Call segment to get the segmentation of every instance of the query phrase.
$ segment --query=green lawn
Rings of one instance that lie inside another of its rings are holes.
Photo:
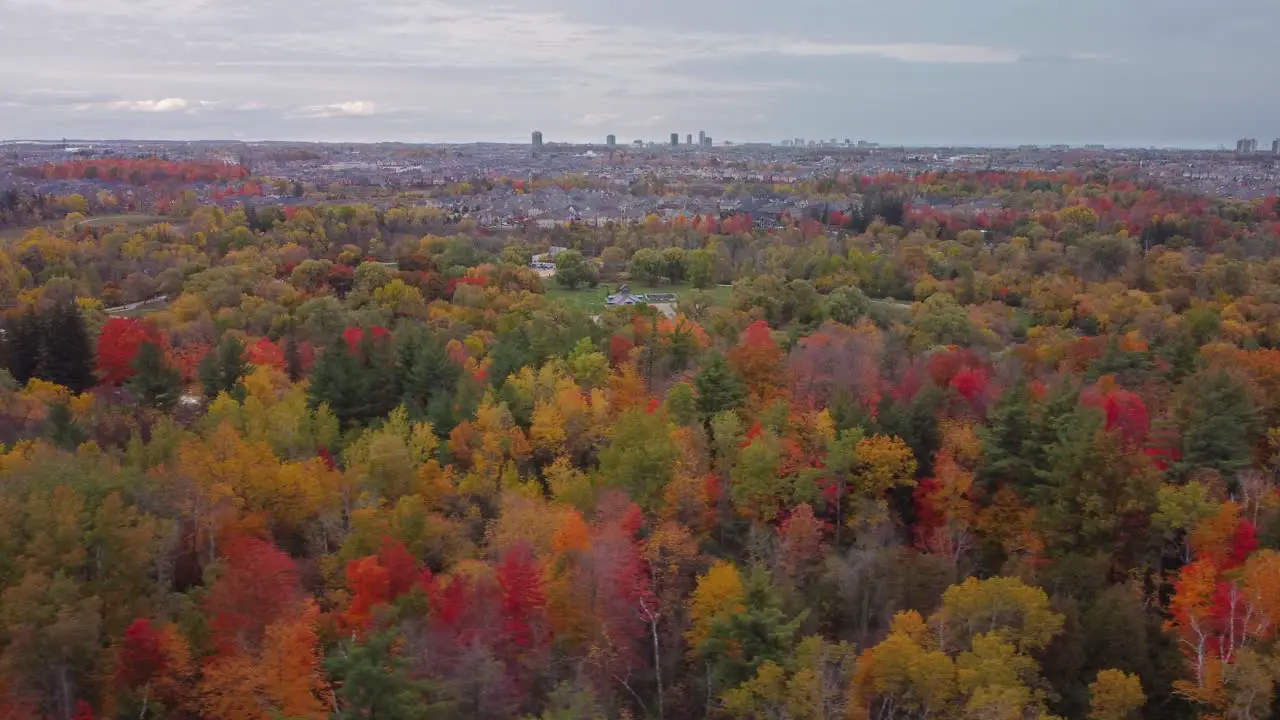
[[[569,290],[558,285],[553,278],[545,278],[544,283],[547,297],[587,311],[598,311],[606,307],[605,301],[607,296],[616,290],[617,284],[602,284],[595,289],[585,288]],[[678,302],[682,295],[693,290],[692,286],[686,283],[656,286],[632,282],[627,284],[633,294],[662,293],[674,293]],[[729,304],[731,287],[727,286],[713,286],[705,291],[711,295],[713,306],[723,307]]]
[[[178,223],[182,221],[165,216],[144,214],[114,214],[87,218],[80,224],[91,228],[108,228],[121,226],[132,227],[142,227],[165,222]]]

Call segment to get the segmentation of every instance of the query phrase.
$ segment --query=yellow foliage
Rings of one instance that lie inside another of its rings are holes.
[[[744,590],[740,574],[732,563],[725,561],[718,561],[703,575],[699,577],[696,588],[689,601],[690,620],[691,626],[686,635],[690,650],[696,653],[708,637],[712,626],[717,620],[730,614],[743,612]]]

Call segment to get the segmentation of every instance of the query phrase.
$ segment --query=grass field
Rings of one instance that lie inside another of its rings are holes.
[[[602,284],[595,289],[585,288],[569,290],[558,285],[553,278],[547,278],[544,282],[547,297],[587,311],[598,311],[606,307],[605,300],[607,296],[616,290],[616,284]],[[659,293],[672,293],[677,295],[677,303],[684,294],[694,289],[688,284],[677,284],[657,286],[651,286],[640,283],[627,283],[632,293],[636,294]],[[729,302],[730,286],[716,286],[706,290],[715,306],[727,306]]]
[[[174,223],[175,219],[164,216],[143,214],[114,214],[87,218],[80,225],[92,228],[108,228],[124,226],[129,227],[140,227],[167,222]]]

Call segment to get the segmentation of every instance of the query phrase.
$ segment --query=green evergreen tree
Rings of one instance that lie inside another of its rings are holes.
[[[342,342],[326,349],[317,360],[313,368],[309,393],[313,408],[325,403],[339,420],[345,430],[386,415],[398,405],[396,361],[390,342],[372,337],[372,333],[366,333],[364,338],[352,349]]]
[[[210,398],[215,398],[220,392],[227,392],[238,398],[243,396],[243,378],[249,374],[249,366],[245,358],[245,347],[239,339],[228,334],[222,340],[214,352],[209,354],[202,360],[198,372],[205,395]]]
[[[135,393],[145,404],[167,412],[176,405],[181,393],[181,379],[177,370],[169,366],[160,347],[152,342],[144,342],[139,345],[137,354],[131,364],[135,374],[127,381],[126,386]]]
[[[290,334],[285,337],[283,351],[287,375],[292,382],[297,382],[302,379],[304,374],[303,363],[300,350],[297,339],[294,335]]]
[[[427,720],[438,717],[448,717],[452,714],[449,705],[432,699],[432,687],[427,683],[410,678],[407,661],[397,653],[394,647],[395,635],[391,632],[368,635],[362,644],[346,639],[324,663],[326,671],[334,682],[337,707],[332,716],[334,720]]]
[[[708,693],[715,696],[754,677],[758,668],[768,660],[783,665],[788,661],[795,643],[795,636],[808,614],[807,610],[789,619],[782,606],[782,601],[765,570],[755,567],[748,576],[744,585],[743,611],[727,614],[713,622],[707,638],[697,650],[699,656],[707,665]]]
[[[385,416],[400,404],[397,365],[393,346],[388,338],[377,338],[370,332],[366,332],[362,340],[357,347],[357,357],[360,370],[357,379],[364,401],[360,411],[362,420],[366,421]]]
[[[42,336],[40,319],[33,309],[28,309],[17,317],[12,317],[6,326],[7,366],[14,379],[21,385],[25,385],[30,378],[36,375],[39,366],[42,343]]]
[[[50,441],[56,446],[68,450],[73,450],[89,439],[88,433],[75,422],[67,403],[63,402],[53,405],[50,409],[47,420],[47,435]]]
[[[1259,414],[1246,388],[1224,370],[1200,372],[1189,377],[1181,388],[1182,400],[1178,409],[1178,421],[1182,434],[1182,451],[1180,461],[1173,467],[1174,473],[1185,476],[1195,469],[1204,468],[1215,470],[1230,483],[1234,483],[1238,472],[1250,466],[1259,423]]]
[[[359,367],[354,356],[344,345],[336,344],[326,349],[317,359],[313,367],[309,389],[310,403],[313,409],[325,403],[340,422],[343,428],[349,428],[358,422],[362,400],[359,395],[362,391],[358,382]]]
[[[1036,465],[1028,450],[1032,428],[1031,398],[1025,379],[1019,378],[1017,382],[1002,394],[989,412],[986,425],[978,427],[977,432],[982,444],[981,461],[977,469],[977,479],[989,490],[1002,483],[1026,484],[1034,479]]]
[[[39,361],[36,376],[67,388],[77,394],[82,393],[94,386],[94,354],[79,310],[73,302],[63,302],[53,308],[40,324]]]
[[[399,372],[401,400],[406,408],[417,417],[424,416],[436,396],[452,397],[461,369],[448,356],[446,345],[431,332],[419,332],[412,335],[400,346],[399,359]]]
[[[697,392],[697,408],[706,421],[722,411],[738,409],[745,400],[746,392],[740,377],[729,365],[724,356],[718,352],[713,352],[694,379],[694,386]]]
[[[1021,379],[1003,394],[989,414],[987,425],[977,429],[983,446],[982,459],[977,469],[977,478],[989,491],[1001,484],[1008,484],[1024,493],[1039,484],[1042,471],[1047,469],[1049,448],[1058,440],[1060,424],[1068,421],[1078,406],[1079,387],[1071,383],[1063,383],[1053,389],[1049,397],[1037,403],[1032,400],[1026,381]]]

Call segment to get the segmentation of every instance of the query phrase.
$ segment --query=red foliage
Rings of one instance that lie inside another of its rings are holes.
[[[390,334],[386,329],[379,326],[371,327],[367,332],[359,327],[353,326],[348,328],[343,332],[342,336],[350,351],[356,352],[367,335],[373,341],[380,341],[390,339]]]
[[[337,470],[337,463],[332,453],[329,449],[321,447],[317,451],[317,456],[323,461],[324,461],[329,470]]]
[[[221,653],[232,653],[255,646],[260,640],[265,627],[278,618],[295,603],[299,595],[298,574],[294,561],[268,541],[250,537],[234,537],[226,543],[223,552],[223,572],[209,589],[204,601],[204,610],[212,618],[211,627],[215,645]]]
[[[390,597],[394,599],[407,592],[417,583],[430,576],[428,572],[424,570],[425,576],[419,572],[418,563],[401,542],[389,536],[384,536],[378,554],[378,561],[388,572],[388,589]]]
[[[72,720],[95,720],[95,716],[91,706],[85,700],[81,699],[75,703]]]
[[[729,353],[730,364],[742,377],[747,387],[754,393],[761,393],[762,390],[775,385],[781,380],[783,352],[774,339],[767,323],[760,319],[748,326],[741,335],[739,342]]]
[[[1223,567],[1224,571],[1242,565],[1258,547],[1255,528],[1252,522],[1241,519],[1233,536],[1227,563]]]
[[[976,409],[984,408],[989,385],[989,378],[984,368],[977,367],[961,369],[951,380],[950,387],[955,390]]]
[[[104,325],[98,338],[96,350],[98,373],[103,383],[111,385],[121,385],[136,373],[131,366],[141,345],[146,342],[158,345],[163,349],[162,339],[153,325],[136,318],[111,317]]]
[[[609,355],[611,364],[616,367],[625,363],[629,360],[631,351],[634,347],[634,343],[627,338],[617,334],[610,336]]]
[[[521,543],[514,546],[506,552],[497,569],[497,577],[502,596],[503,630],[504,640],[520,648],[532,647],[544,634],[538,630],[545,617],[546,600],[542,587],[541,572],[527,545]]]
[[[89,159],[45,164],[40,170],[43,177],[53,179],[94,179],[106,182],[127,182],[137,185],[168,182],[194,183],[235,182],[248,177],[248,172],[243,166],[214,161],[185,161],[179,162],[146,158],[114,159]]]
[[[197,380],[199,365],[211,350],[209,343],[188,343],[181,346],[171,346],[166,353],[169,366],[177,370],[184,383],[190,383]]]
[[[360,559],[349,561],[345,569],[346,584],[351,593],[351,599],[342,617],[343,625],[353,629],[363,629],[371,619],[373,607],[387,603],[390,599],[390,579],[388,570],[380,565],[376,556],[368,556]]]
[[[1146,405],[1138,395],[1122,389],[1117,389],[1109,393],[1103,400],[1103,408],[1106,415],[1106,430],[1119,432],[1126,442],[1140,444],[1145,442],[1149,433],[1149,421]]]
[[[927,365],[927,373],[935,385],[942,388],[948,387],[959,373],[966,369],[982,367],[982,361],[969,349],[949,348],[943,351],[936,352],[929,357]]]
[[[281,347],[267,338],[263,337],[248,347],[246,353],[249,364],[272,367],[281,370],[285,370],[285,361]]]
[[[119,648],[119,666],[116,679],[128,688],[138,688],[154,678],[163,674],[167,668],[168,660],[161,634],[155,630],[147,619],[139,618],[134,620],[126,630]]]
[[[433,588],[431,574],[426,568],[419,571],[417,562],[400,541],[384,535],[378,554],[350,561],[345,568],[346,584],[351,593],[351,598],[341,620],[344,626],[353,629],[363,629],[372,618],[374,607],[392,602],[418,585],[431,594]]]
[[[934,497],[940,488],[940,483],[934,478],[924,478],[919,480],[916,488],[913,492],[913,503],[916,515],[916,521],[913,528],[917,547],[923,550],[927,549],[928,539],[932,537],[938,528],[942,527],[946,519],[944,514],[938,510]]]
[[[800,341],[788,358],[788,375],[791,385],[791,398],[793,403],[816,409],[827,407],[832,404],[837,396],[855,399],[872,415],[879,404],[883,384],[880,372],[881,346],[877,338],[842,325],[828,324]]]

